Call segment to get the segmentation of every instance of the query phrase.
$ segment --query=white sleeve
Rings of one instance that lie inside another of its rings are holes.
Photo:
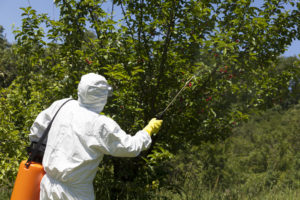
[[[30,129],[29,140],[32,142],[38,142],[39,138],[42,137],[43,134],[48,125],[58,109],[59,109],[59,105],[60,107],[65,101],[65,99],[57,101],[55,101],[51,106],[44,110],[40,113],[38,115]],[[46,140],[46,138],[44,142],[45,144]]]
[[[118,157],[135,157],[139,155],[141,151],[145,150],[150,147],[151,142],[151,138],[147,132],[142,130],[139,131],[133,136],[125,133],[115,121],[109,118],[104,116],[100,116],[98,122],[95,126],[96,135],[95,136],[98,142],[100,149],[102,153]]]

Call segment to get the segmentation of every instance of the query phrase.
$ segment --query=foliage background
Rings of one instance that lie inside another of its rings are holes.
[[[3,187],[11,188],[20,160],[27,158],[24,150],[28,142],[28,132],[33,121],[39,112],[47,107],[55,100],[70,96],[76,98],[76,88],[82,74],[94,72],[104,75],[115,89],[114,95],[103,112],[116,120],[127,133],[133,134],[144,126],[151,118],[164,109],[170,100],[189,78],[195,76],[182,95],[165,115],[164,124],[159,134],[153,138],[154,142],[151,148],[135,159],[105,157],[94,182],[96,195],[111,199],[138,199],[169,198],[171,194],[185,195],[186,198],[200,198],[200,193],[189,194],[188,188],[198,186],[190,191],[210,191],[212,195],[217,191],[223,192],[223,198],[236,198],[240,191],[253,196],[267,188],[285,186],[289,189],[297,188],[297,175],[287,176],[288,170],[295,171],[298,166],[290,158],[296,154],[296,149],[290,148],[288,143],[296,140],[293,135],[297,127],[285,133],[275,133],[276,137],[266,136],[262,129],[254,129],[250,121],[248,130],[256,130],[255,134],[246,131],[247,127],[241,126],[253,113],[270,109],[274,107],[285,110],[299,101],[299,60],[295,58],[278,58],[295,37],[299,39],[299,17],[300,3],[295,1],[275,0],[265,0],[262,8],[254,8],[250,1],[183,1],[177,0],[155,1],[138,0],[122,1],[113,1],[110,5],[120,7],[123,12],[123,18],[117,22],[112,15],[104,12],[101,7],[103,0],[55,0],[56,5],[60,8],[60,19],[51,21],[46,14],[39,14],[31,7],[23,8],[23,25],[15,32],[17,43],[9,45],[1,33],[1,45],[0,76],[1,84],[0,115],[1,167],[0,182]],[[261,149],[252,149],[259,144],[265,144],[269,141],[276,149],[266,145]],[[284,4],[291,4],[296,9],[289,11],[284,11]],[[282,139],[289,134],[290,140]],[[44,24],[47,30],[40,28]],[[284,160],[277,161],[278,156]]]

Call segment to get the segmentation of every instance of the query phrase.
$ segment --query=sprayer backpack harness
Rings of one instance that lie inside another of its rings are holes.
[[[42,163],[43,158],[46,146],[46,144],[43,144],[43,142],[48,135],[49,131],[56,116],[60,110],[65,104],[74,99],[70,99],[66,101],[59,107],[59,108],[52,119],[47,127],[43,133],[41,138],[40,138],[38,142],[32,142],[30,146],[30,147],[27,148],[28,154],[29,152],[29,157],[25,165],[28,168],[32,162]]]

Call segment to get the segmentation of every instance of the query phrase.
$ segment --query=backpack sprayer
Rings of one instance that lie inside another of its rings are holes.
[[[61,108],[68,102],[72,100],[71,98],[63,103],[57,111],[45,130],[42,135],[38,142],[32,143],[29,157],[27,161],[23,160],[20,165],[16,180],[15,181],[13,191],[11,196],[11,200],[39,200],[40,188],[40,183],[45,173],[44,169],[42,165],[42,160],[44,153],[45,147],[43,147],[43,143],[48,134],[48,133],[55,118]]]

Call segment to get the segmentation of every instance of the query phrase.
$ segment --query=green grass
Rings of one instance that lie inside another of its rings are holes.
[[[153,199],[156,200],[168,199],[173,200],[296,200],[300,199],[300,189],[294,189],[296,190],[289,189],[285,189],[267,190],[263,191],[256,195],[244,193],[238,191],[232,190],[226,190],[225,192],[211,191],[206,191],[199,189],[197,191],[196,187],[191,191],[187,191],[181,195],[177,194],[173,194],[172,192],[168,191],[163,191],[157,192]],[[9,200],[11,193],[11,189],[3,186],[0,190],[0,200]]]
[[[162,191],[156,196],[158,196],[157,200],[160,199],[165,199],[164,196],[167,199],[174,200],[296,200],[300,199],[300,189],[294,190],[290,189],[272,190],[265,190],[256,195],[244,193],[242,192],[231,190],[226,190],[225,192],[215,191],[216,192],[210,191],[204,191],[200,189],[201,190],[194,190],[182,195],[174,194],[173,194],[168,191]]]

